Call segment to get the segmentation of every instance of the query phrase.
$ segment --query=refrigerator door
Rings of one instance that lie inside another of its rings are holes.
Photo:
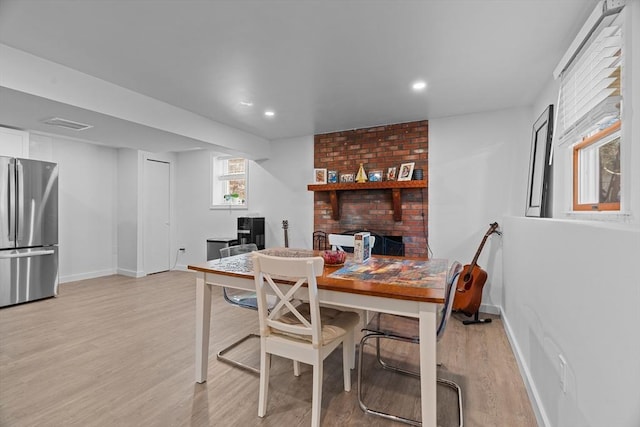
[[[7,250],[0,251],[0,307],[11,305],[57,295],[58,279],[58,246],[36,248]]]
[[[54,163],[23,159],[16,159],[17,193],[16,210],[17,223],[16,248],[33,247],[47,245],[53,245],[58,243],[58,166]]]
[[[0,249],[15,248],[15,159],[8,157],[4,157],[0,156]]]

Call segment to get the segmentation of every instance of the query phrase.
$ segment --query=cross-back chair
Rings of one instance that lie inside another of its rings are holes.
[[[322,398],[323,360],[342,344],[343,350],[343,378],[345,391],[351,391],[351,379],[350,370],[354,364],[354,334],[360,318],[357,313],[319,306],[316,277],[323,274],[324,261],[321,257],[291,258],[269,256],[255,252],[253,256],[253,260],[260,326],[261,347],[258,416],[265,417],[267,408],[269,375],[271,355],[276,355],[294,360],[294,375],[300,376],[299,361],[313,366],[312,406],[311,426],[315,427],[320,425],[320,415]],[[274,293],[277,297],[278,302],[272,310],[268,310],[267,299],[268,293]],[[298,298],[309,303],[300,303]]]

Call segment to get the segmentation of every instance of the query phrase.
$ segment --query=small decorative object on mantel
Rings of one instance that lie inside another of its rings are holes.
[[[367,176],[362,163],[360,163],[360,166],[358,172],[356,176],[356,182],[361,183],[363,183],[367,181]]]
[[[353,183],[354,181],[354,174],[352,173],[348,173],[350,174],[341,174],[340,177],[340,182],[343,183]]]
[[[420,180],[424,179],[423,170],[424,169],[414,169],[413,174],[413,180]]]
[[[382,181],[383,173],[381,170],[372,170],[374,171],[369,171],[368,176],[370,182],[380,182]]]
[[[392,167],[388,168],[387,176],[386,177],[387,181],[394,181],[396,180],[397,172],[397,168],[395,167]]]
[[[327,174],[327,182],[330,183],[338,183],[338,172],[334,170],[329,170]]]
[[[314,168],[314,184],[326,184],[327,182],[327,170],[326,168],[322,169],[318,168]]]
[[[410,163],[405,163],[401,164],[398,179],[398,181],[410,181],[412,178],[413,170],[415,165],[414,161]]]

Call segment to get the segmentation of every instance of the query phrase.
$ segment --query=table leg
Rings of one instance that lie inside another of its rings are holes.
[[[437,317],[436,308],[436,304],[420,303],[419,322],[420,356],[421,405],[422,421],[424,427],[437,427],[437,406],[436,401],[437,395],[436,384],[437,386],[436,375],[437,356],[436,349],[436,323]]]
[[[196,333],[195,356],[195,377],[197,383],[202,383],[206,381],[208,368],[209,344],[211,309],[211,285],[207,284],[205,280],[205,273],[196,278],[196,322],[195,327]]]

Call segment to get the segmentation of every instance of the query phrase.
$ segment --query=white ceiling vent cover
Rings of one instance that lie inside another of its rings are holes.
[[[85,130],[94,127],[91,125],[85,124],[57,117],[55,117],[44,120],[43,123],[64,128],[79,131]]]

